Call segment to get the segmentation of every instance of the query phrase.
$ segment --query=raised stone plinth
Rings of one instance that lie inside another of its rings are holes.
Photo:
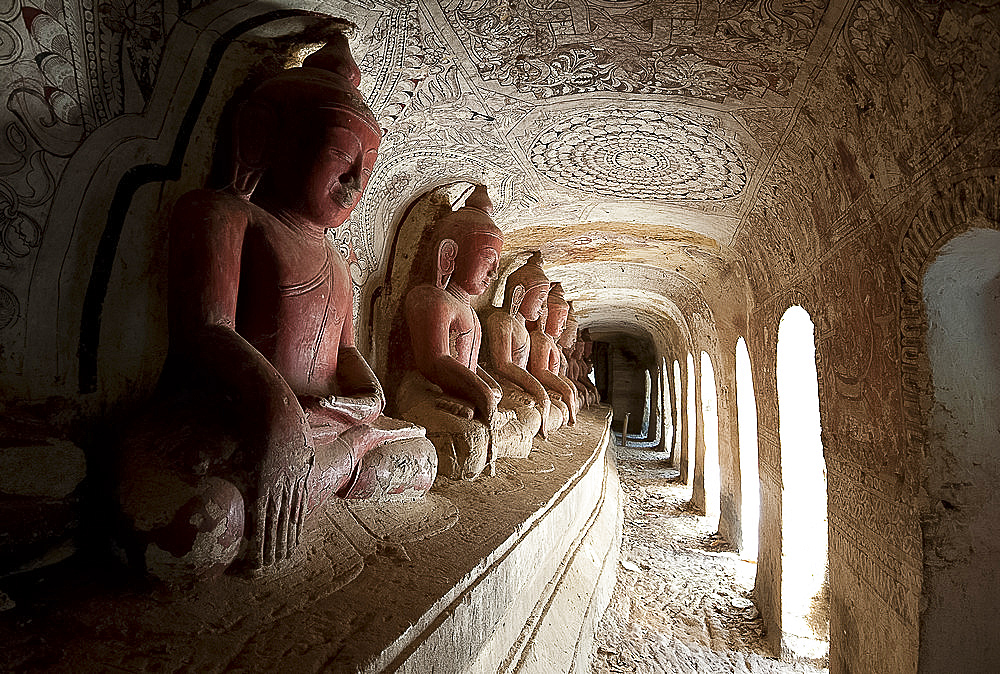
[[[582,412],[577,425],[552,434],[549,441],[537,440],[531,458],[499,461],[497,475],[471,483],[442,482],[432,493],[454,505],[459,515],[455,527],[426,539],[410,542],[387,521],[357,512],[356,527],[369,535],[370,545],[359,545],[354,556],[342,554],[342,546],[311,538],[305,555],[280,578],[250,580],[234,576],[184,592],[115,586],[110,578],[84,577],[74,568],[29,587],[0,584],[17,602],[17,608],[0,613],[0,634],[10,666],[20,671],[160,671],[431,672],[587,672],[594,630],[612,591],[620,546],[622,511],[620,487],[614,462],[607,450],[607,412]]]

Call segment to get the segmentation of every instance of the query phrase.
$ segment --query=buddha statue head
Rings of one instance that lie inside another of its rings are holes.
[[[580,333],[579,337],[579,341],[583,346],[583,356],[588,359],[590,358],[593,350],[593,341],[588,328],[584,328]]]
[[[537,321],[541,317],[549,291],[549,281],[542,268],[543,261],[541,253],[536,251],[530,255],[529,259],[524,264],[509,275],[506,281],[504,297],[504,305],[512,315],[519,313],[529,322]]]
[[[361,74],[351,55],[346,37],[337,32],[325,47],[306,58],[302,66],[286,70],[261,83],[237,111],[234,126],[234,171],[230,189],[242,197],[253,201],[272,213],[282,213],[324,229],[339,226],[349,217],[367,183],[376,159],[381,136],[380,128],[357,88]]]
[[[567,312],[566,322],[561,335],[556,339],[559,346],[565,349],[572,349],[576,342],[578,321],[577,321],[571,300],[566,303],[568,307]]]
[[[446,215],[437,222],[434,229],[434,239],[436,243],[436,270],[435,283],[440,289],[457,288],[472,296],[478,296],[486,291],[496,276],[503,243],[503,234],[491,218],[493,207],[485,186],[477,185],[462,207]]]
[[[569,304],[564,297],[564,291],[559,281],[551,284],[547,301],[547,319],[545,325],[545,332],[554,338],[558,339],[562,334],[565,328],[569,310]]]

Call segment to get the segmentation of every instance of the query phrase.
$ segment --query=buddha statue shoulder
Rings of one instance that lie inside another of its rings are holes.
[[[241,554],[250,568],[265,569],[292,555],[309,517],[330,498],[413,499],[425,495],[436,477],[437,455],[421,428],[381,415],[385,400],[381,385],[354,344],[353,287],[345,261],[327,237],[327,231],[344,223],[360,199],[377,156],[381,131],[357,89],[361,77],[342,34],[298,66],[262,82],[240,107],[235,118],[233,176],[228,188],[196,190],[181,197],[170,217],[169,350],[152,408],[126,436],[121,457],[120,504],[146,566],[186,570],[197,579],[221,572]]]

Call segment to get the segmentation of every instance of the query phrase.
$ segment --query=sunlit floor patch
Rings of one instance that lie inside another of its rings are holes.
[[[648,673],[730,672],[751,673],[793,672],[806,673],[827,672],[807,664],[782,662],[768,656],[763,636],[763,623],[750,597],[756,566],[741,559],[724,538],[715,533],[711,519],[695,514],[687,505],[690,488],[677,483],[678,471],[669,467],[669,453],[629,447],[615,447],[624,494],[625,525],[619,579],[599,630],[593,672],[602,674],[625,672]]]

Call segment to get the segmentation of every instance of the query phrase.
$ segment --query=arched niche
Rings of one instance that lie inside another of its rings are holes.
[[[344,6],[335,17],[316,11],[315,3],[287,2],[279,9],[269,2],[252,2],[240,5],[205,6],[192,11],[171,31],[154,91],[141,114],[119,116],[93,131],[73,154],[56,189],[47,231],[32,269],[25,318],[22,371],[4,374],[4,386],[18,397],[32,399],[55,396],[80,399],[84,405],[109,405],[141,395],[155,380],[166,348],[165,273],[167,235],[165,226],[172,203],[182,192],[204,185],[212,169],[218,129],[228,103],[240,88],[296,61],[305,47],[325,41],[332,30],[364,22],[364,9]]]
[[[927,420],[927,447],[924,485],[927,502],[924,526],[924,584],[920,631],[919,670],[928,672],[949,671],[978,672],[995,671],[1000,664],[1000,645],[996,638],[996,627],[1000,622],[1000,545],[995,527],[1000,518],[1000,422],[1000,231],[975,228],[951,239],[940,250],[923,275],[923,299],[926,311],[926,352],[930,369],[932,401]]]
[[[815,357],[814,327],[808,312],[800,306],[791,306],[782,316],[778,330],[776,372],[778,404],[782,494],[781,553],[781,649],[796,656],[825,657],[829,647],[829,600],[827,584],[827,549],[828,545],[826,468],[821,437],[818,378]]]

